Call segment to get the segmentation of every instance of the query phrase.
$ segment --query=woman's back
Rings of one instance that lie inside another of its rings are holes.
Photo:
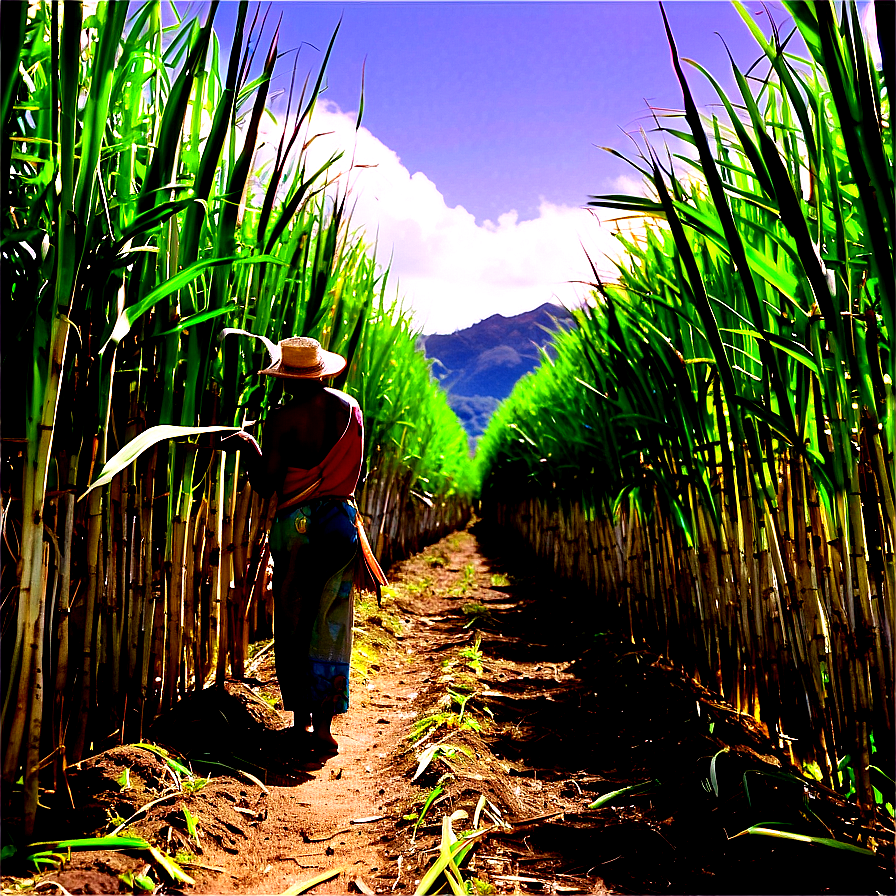
[[[293,399],[270,414],[264,426],[264,480],[256,484],[257,476],[252,479],[254,487],[263,494],[279,493],[281,502],[290,501],[300,494],[307,498],[329,495],[348,497],[354,492],[361,471],[363,446],[363,426],[360,409],[354,400],[340,392],[324,388],[319,382],[299,386]]]
[[[322,387],[303,390],[287,404],[271,413],[265,425],[264,435],[265,451],[269,449],[269,441],[276,443],[270,446],[280,453],[284,469],[290,467],[309,469],[321,463],[346,430],[351,412],[348,404],[332,392]]]

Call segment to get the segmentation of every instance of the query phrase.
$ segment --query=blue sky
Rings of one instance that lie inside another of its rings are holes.
[[[355,224],[377,239],[382,263],[392,262],[393,283],[426,331],[444,332],[467,326],[493,313],[514,314],[548,301],[576,302],[588,270],[582,245],[597,259],[616,250],[609,223],[581,210],[592,193],[638,190],[635,171],[598,147],[609,146],[629,154],[633,147],[626,134],[653,127],[648,108],[677,109],[682,106],[657,2],[619,2],[272,2],[262,43],[264,50],[281,14],[280,61],[274,89],[287,89],[296,48],[300,74],[315,70],[338,20],[343,19],[329,67],[319,127],[339,133],[331,138],[351,142],[365,59],[365,110],[357,147],[357,161],[377,166],[354,174]],[[665,6],[681,54],[698,60],[727,88],[734,86],[723,38],[738,64],[747,69],[760,54],[744,22],[728,2],[674,0]],[[224,55],[228,51],[237,3],[223,2],[215,19]],[[714,95],[696,70],[690,78],[699,100],[708,108]],[[789,19],[779,2],[765,5],[787,34]],[[747,7],[768,32],[768,17],[759,3]],[[285,103],[283,96],[272,101],[275,111]]]
[[[268,20],[271,25],[282,10],[281,50],[297,48],[304,40],[321,49],[302,48],[300,70],[318,62],[341,15],[342,23],[328,70],[328,98],[346,112],[357,111],[362,67],[366,59],[365,126],[399,155],[410,171],[422,171],[435,182],[450,205],[462,205],[481,221],[515,208],[523,219],[536,216],[540,197],[567,204],[585,203],[588,194],[611,188],[614,176],[625,172],[625,165],[595,146],[628,147],[622,131],[648,125],[646,105],[678,109],[681,103],[657,2],[447,2],[274,3]],[[720,33],[739,62],[749,64],[759,53],[739,15],[728,2],[670,2],[666,10],[681,53],[696,59],[729,84],[729,66]],[[223,42],[235,17],[236,3],[224,3],[216,17]],[[779,3],[769,7],[780,22],[787,19]],[[708,102],[713,94],[701,88],[700,95]],[[288,79],[285,64],[279,81]]]

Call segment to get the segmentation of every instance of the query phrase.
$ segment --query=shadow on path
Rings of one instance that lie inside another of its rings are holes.
[[[477,631],[486,666],[477,696],[495,721],[482,740],[515,781],[518,815],[542,813],[538,821],[506,835],[489,837],[495,881],[513,882],[519,892],[543,892],[537,887],[566,885],[571,892],[778,894],[892,892],[892,834],[876,858],[844,849],[753,834],[734,837],[752,825],[773,825],[784,831],[854,843],[862,833],[852,803],[795,773],[786,756],[752,718],[740,714],[660,657],[603,628],[605,624],[587,596],[527,565],[525,552],[495,537],[481,522],[472,529],[492,585],[455,602],[441,617],[438,638],[455,644]],[[640,784],[641,791],[620,795],[599,808],[589,808],[599,796]],[[463,806],[464,793],[456,792],[452,802]]]

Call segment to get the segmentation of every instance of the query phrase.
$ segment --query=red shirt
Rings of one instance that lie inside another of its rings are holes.
[[[363,420],[359,404],[348,395],[333,389],[326,390],[342,400],[350,409],[349,419],[344,432],[319,464],[309,469],[287,467],[280,504],[300,496],[309,500],[327,496],[352,497],[357,486],[361,470],[363,453]]]

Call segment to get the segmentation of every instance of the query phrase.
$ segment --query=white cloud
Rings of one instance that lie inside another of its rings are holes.
[[[876,21],[875,7],[874,3],[869,2],[866,7],[861,19],[862,27],[870,52],[873,61],[876,66],[880,66],[882,61],[878,37]]]
[[[577,305],[589,290],[575,281],[593,279],[583,245],[604,277],[613,269],[604,254],[618,255],[619,244],[590,212],[541,200],[537,219],[520,221],[517,212],[510,209],[496,220],[477,224],[474,216],[460,206],[449,207],[435,184],[422,172],[411,173],[401,162],[399,156],[363,127],[355,136],[354,117],[324,103],[314,114],[311,133],[326,134],[311,143],[309,168],[325,160],[336,147],[346,148],[346,158],[339,163],[346,171],[354,150],[354,162],[361,167],[350,172],[350,202],[354,204],[353,228],[365,231],[369,242],[378,241],[378,260],[385,266],[391,258],[392,286],[413,310],[418,323],[427,332],[448,332],[466,327],[493,314],[515,315],[551,300]]]

